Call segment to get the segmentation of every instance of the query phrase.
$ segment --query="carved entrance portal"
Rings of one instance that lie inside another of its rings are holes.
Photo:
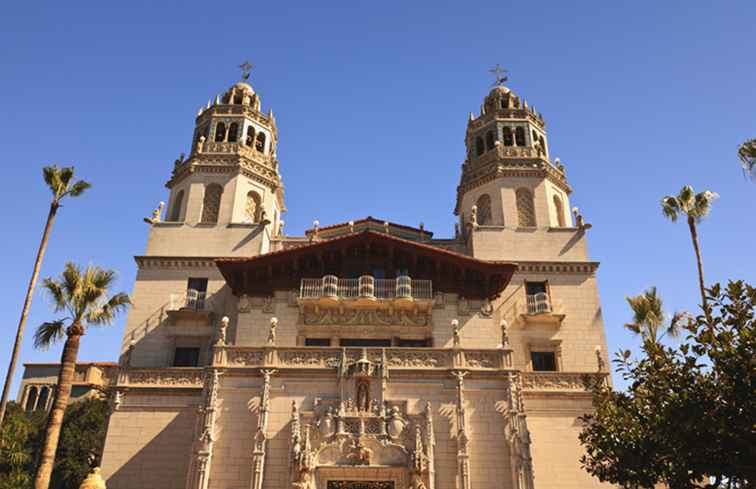
[[[394,481],[336,481],[332,480],[327,482],[327,489],[395,489]]]

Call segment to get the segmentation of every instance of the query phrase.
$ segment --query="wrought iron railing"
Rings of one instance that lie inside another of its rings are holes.
[[[552,308],[550,300],[548,294],[541,292],[531,295],[527,295],[527,306],[528,314],[539,314],[551,312]]]
[[[300,299],[317,299],[322,298],[345,299],[370,298],[387,300],[394,299],[432,299],[432,280],[414,280],[407,276],[401,276],[395,279],[377,279],[372,276],[365,275],[355,279],[338,278],[332,275],[328,275],[321,278],[306,278],[301,280]]]
[[[169,306],[168,310],[183,310],[206,311],[210,309],[210,304],[205,292],[189,289],[185,293],[179,294],[170,294],[169,301]]]

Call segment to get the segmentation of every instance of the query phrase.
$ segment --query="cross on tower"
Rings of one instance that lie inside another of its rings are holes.
[[[504,75],[502,76],[503,73],[507,73],[508,71],[503,69],[497,62],[495,68],[489,70],[490,73],[494,74],[495,78],[494,86],[503,86],[504,82],[508,81],[508,76]]]
[[[240,65],[239,66],[239,67],[242,71],[242,79],[245,81],[249,79],[251,70],[252,70],[253,66],[249,61],[246,61]]]

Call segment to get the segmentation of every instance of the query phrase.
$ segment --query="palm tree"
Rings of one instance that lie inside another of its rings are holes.
[[[108,297],[108,290],[114,281],[115,272],[90,265],[84,270],[69,261],[59,279],[46,278],[42,284],[51,297],[56,312],[66,311],[69,316],[64,319],[44,323],[39,326],[35,334],[35,348],[45,348],[66,336],[61,359],[61,365],[51,411],[49,415],[34,484],[34,489],[48,489],[65,409],[70,396],[81,336],[85,334],[87,325],[103,325],[111,323],[116,314],[126,309],[131,303],[129,296],[122,292]]]
[[[687,314],[683,313],[675,313],[667,325],[665,325],[665,316],[663,310],[663,305],[661,297],[657,293],[656,287],[650,287],[641,294],[633,297],[625,297],[633,313],[632,322],[625,324],[625,328],[638,335],[644,340],[648,340],[654,343],[658,343],[664,336],[668,335],[672,337],[677,337],[680,331],[682,321],[687,318]]]
[[[738,155],[741,161],[744,173],[756,177],[756,139],[752,139],[743,143],[738,149]]]
[[[76,197],[80,195],[92,185],[82,180],[74,182],[74,167],[59,168],[55,166],[43,167],[43,177],[53,195],[46,223],[38,250],[32,274],[27,290],[17,331],[11,359],[6,376],[0,406],[0,424],[4,418],[10,390],[19,354],[26,322],[32,301],[33,293],[39,273],[41,264],[46,250],[51,229],[62,200],[67,196]]]
[[[687,215],[687,220],[695,252],[698,271],[699,287],[702,300],[702,306],[706,306],[706,297],[703,268],[699,241],[696,225],[709,213],[712,202],[720,196],[716,192],[706,191],[696,194],[691,186],[685,185],[681,190],[677,196],[667,196],[662,199],[661,203],[663,214],[674,222],[675,222],[681,214]]]

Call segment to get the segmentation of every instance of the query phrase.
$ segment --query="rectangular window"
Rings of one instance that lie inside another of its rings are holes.
[[[391,339],[340,339],[339,343],[341,347],[391,347]]]
[[[305,338],[305,346],[320,347],[326,347],[330,346],[330,338]]]
[[[194,290],[201,293],[206,293],[207,289],[208,282],[208,278],[200,278],[190,277],[187,282],[187,290]]]
[[[551,351],[545,352],[539,352],[535,351],[531,353],[531,359],[532,363],[533,371],[557,371],[556,356],[555,352]]]
[[[178,347],[175,349],[173,365],[175,367],[198,367],[200,350],[198,347]]]
[[[540,293],[547,293],[547,287],[546,282],[526,282],[526,291],[527,295],[534,295]]]

